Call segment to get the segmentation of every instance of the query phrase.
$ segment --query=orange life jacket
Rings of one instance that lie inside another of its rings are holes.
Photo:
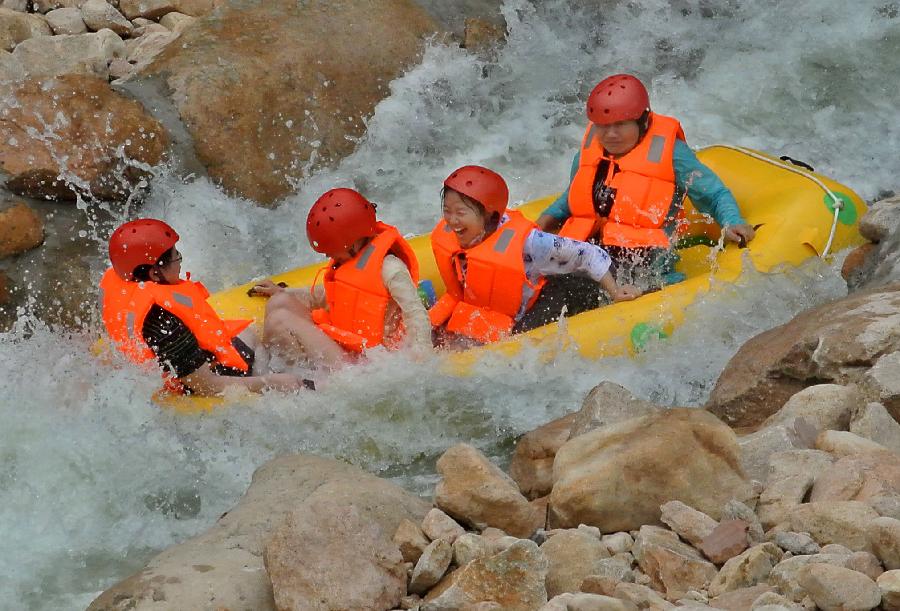
[[[526,307],[532,306],[544,284],[544,278],[533,284],[525,276],[523,250],[527,236],[538,226],[515,210],[507,212],[509,219],[484,241],[474,247],[466,249],[460,247],[457,236],[442,219],[431,233],[431,242],[438,268],[447,290],[428,313],[433,326],[446,325],[447,330],[484,342],[494,342],[511,332],[515,322],[515,317],[520,309],[524,286],[528,286],[535,291]],[[463,257],[465,261],[465,275],[462,272]]]
[[[386,255],[393,254],[401,259],[409,269],[414,285],[418,285],[418,264],[414,251],[393,226],[377,222],[378,234],[354,258],[338,267],[332,260],[323,279],[327,304],[327,308],[316,309],[312,313],[314,322],[330,337],[349,350],[356,352],[382,344],[392,347],[398,345],[403,333],[402,324],[393,338],[384,338],[386,310],[391,298],[382,278],[382,266]]]
[[[219,364],[248,372],[249,366],[232,344],[232,339],[251,324],[252,320],[222,320],[208,303],[209,291],[200,283],[187,280],[168,285],[148,281],[142,282],[125,281],[111,268],[105,272],[100,283],[103,322],[109,335],[119,350],[135,363],[141,364],[156,359],[155,355],[142,336],[143,323],[152,306],[156,305],[176,316],[184,323],[197,339],[200,348],[211,353]],[[170,383],[167,375],[167,390],[181,390],[179,385]]]
[[[671,240],[662,227],[683,215],[681,204],[682,194],[677,193],[673,161],[674,146],[677,139],[686,140],[678,119],[650,112],[648,131],[632,150],[617,159],[608,155],[602,145],[594,124],[589,124],[584,136],[578,169],[570,185],[568,202],[572,215],[561,228],[560,235],[584,241],[599,234],[602,245],[630,248],[645,247],[669,248]],[[599,217],[594,205],[593,188],[598,168],[602,161],[609,163],[605,184],[614,190],[614,199],[607,218]]]

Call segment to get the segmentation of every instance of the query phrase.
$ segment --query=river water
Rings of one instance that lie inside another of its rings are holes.
[[[402,355],[376,355],[368,364],[334,375],[318,392],[289,397],[273,396],[201,418],[176,417],[148,401],[158,382],[121,363],[104,364],[89,356],[97,326],[71,333],[53,332],[24,313],[18,326],[0,337],[0,542],[0,608],[81,610],[103,589],[142,566],[156,551],[204,530],[244,492],[254,468],[279,453],[308,452],[345,459],[428,495],[434,483],[433,460],[457,440],[471,442],[502,462],[518,434],[576,407],[587,390],[603,379],[617,381],[641,396],[672,406],[702,404],[726,361],[748,337],[790,319],[796,312],[847,292],[834,267],[815,260],[801,269],[764,276],[749,271],[736,285],[722,286],[690,309],[687,322],[673,337],[638,359],[586,362],[570,355],[544,366],[529,354],[483,362],[472,377],[460,379],[443,372],[435,361],[411,362]],[[314,197],[332,186],[356,186],[378,203],[381,217],[413,234],[428,230],[437,219],[439,182],[452,168],[469,162],[489,165],[508,178],[514,200],[523,201],[562,189],[583,125],[583,99],[597,80],[612,72],[631,71],[649,83],[655,110],[681,118],[692,146],[728,142],[804,159],[870,200],[897,185],[900,13],[898,2],[672,0],[586,3],[508,0],[503,8],[511,32],[495,60],[483,61],[454,46],[431,44],[420,64],[392,83],[390,96],[379,105],[355,154],[297,186],[297,194],[276,210],[265,210],[224,195],[205,180],[187,182],[160,170],[143,213],[166,219],[180,231],[186,268],[214,289],[316,260],[304,241],[303,220]]]

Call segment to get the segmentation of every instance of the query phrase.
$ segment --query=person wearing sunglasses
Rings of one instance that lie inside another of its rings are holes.
[[[137,364],[159,363],[168,392],[194,394],[200,396],[219,395],[230,387],[239,387],[254,392],[267,390],[290,391],[313,387],[312,383],[290,373],[262,373],[258,371],[256,353],[261,347],[250,327],[252,320],[223,320],[207,302],[208,290],[200,283],[181,278],[182,254],[175,248],[180,236],[171,226],[157,219],[140,219],[122,224],[111,235],[109,243],[110,268],[106,271],[100,283],[103,323],[116,348]]]

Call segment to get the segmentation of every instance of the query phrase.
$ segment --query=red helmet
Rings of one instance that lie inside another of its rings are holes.
[[[328,191],[315,202],[308,215],[306,227],[309,241],[315,251],[325,254],[331,254],[348,248],[361,238],[373,236],[377,233],[375,206],[355,190],[347,188],[336,188]]]
[[[125,280],[132,280],[134,270],[141,265],[152,265],[157,263],[164,253],[173,247],[179,239],[178,233],[164,222],[154,219],[140,219],[124,223],[114,231],[109,240],[109,256],[113,268],[118,275]]]
[[[444,182],[444,186],[464,195],[480,203],[486,210],[490,214],[495,212],[501,214],[506,210],[508,204],[509,192],[506,182],[500,175],[489,169],[480,166],[468,165],[460,168],[453,172]]]
[[[639,119],[650,107],[649,95],[643,84],[636,77],[626,74],[617,74],[602,80],[593,90],[589,96],[586,107],[589,120],[595,124],[604,125],[622,121]]]

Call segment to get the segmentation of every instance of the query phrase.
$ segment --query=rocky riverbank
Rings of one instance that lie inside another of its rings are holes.
[[[665,408],[637,398],[620,386],[605,381],[589,392],[580,409],[524,435],[517,443],[507,474],[471,445],[451,446],[436,462],[440,480],[430,501],[424,501],[383,480],[336,461],[301,455],[281,457],[259,468],[244,498],[207,532],[161,553],[140,572],[104,592],[90,607],[91,611],[170,609],[174,603],[190,609],[240,609],[595,610],[694,608],[727,610],[900,609],[900,387],[900,284],[874,287],[804,313],[784,326],[751,339],[725,369],[706,408]],[[887,201],[870,213],[887,220],[885,240],[897,232],[900,205]]]

